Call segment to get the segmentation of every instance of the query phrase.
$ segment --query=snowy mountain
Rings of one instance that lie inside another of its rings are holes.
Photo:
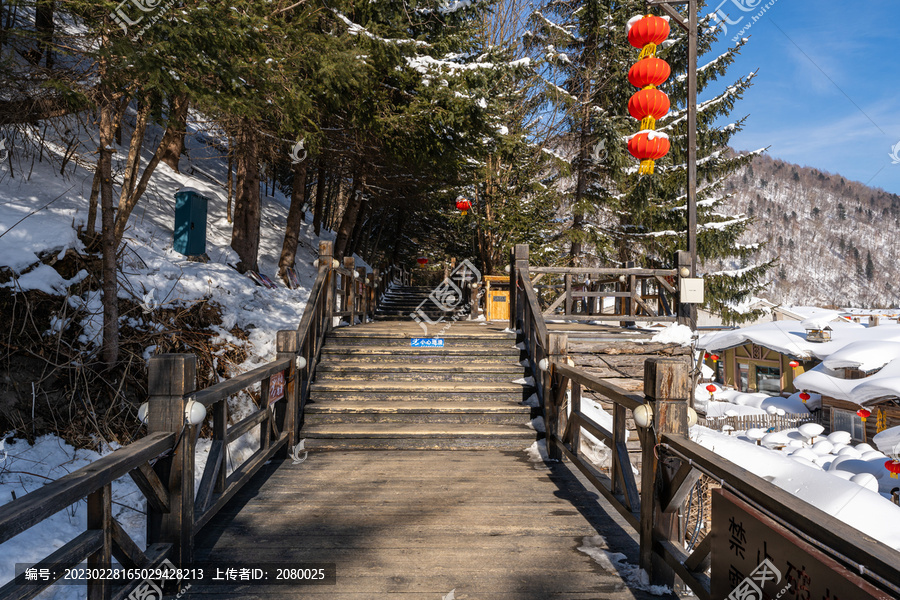
[[[755,220],[741,241],[748,244],[761,243],[760,250],[745,264],[708,264],[707,270],[734,269],[775,259],[779,262],[769,273],[766,289],[759,294],[772,301],[806,305],[884,308],[900,306],[900,283],[895,279],[900,251],[900,196],[809,167],[803,167],[765,156],[758,156],[751,164],[732,175],[726,184],[725,192],[731,195],[730,212],[749,216]]]

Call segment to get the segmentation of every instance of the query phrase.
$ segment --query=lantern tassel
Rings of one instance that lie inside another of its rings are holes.
[[[653,116],[648,116],[641,120],[641,130],[655,130],[656,126],[656,120]]]
[[[640,175],[649,174],[654,174],[655,160],[643,160],[640,164],[639,173]]]
[[[465,217],[467,213],[466,209],[465,211],[464,209],[461,213],[462,216]]]
[[[639,56],[639,59],[642,59],[656,56],[657,49],[657,45],[653,43],[649,43],[644,46]]]

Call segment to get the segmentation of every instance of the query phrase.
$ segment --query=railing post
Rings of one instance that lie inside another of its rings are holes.
[[[688,399],[690,391],[690,379],[688,365],[682,360],[675,358],[649,358],[644,365],[644,394],[653,411],[653,429],[645,431],[642,447],[641,511],[640,520],[640,567],[649,573],[652,584],[673,586],[674,573],[664,560],[653,552],[653,540],[655,536],[677,541],[679,525],[677,512],[664,513],[660,498],[662,483],[669,478],[666,472],[673,466],[668,464],[664,466],[659,463],[657,447],[663,434],[675,434],[688,435]]]
[[[529,248],[528,244],[516,244],[511,255],[510,284],[509,328],[514,331],[520,327],[518,323],[521,318],[521,304],[519,296],[519,288],[518,284],[520,272],[524,276],[528,276]]]
[[[89,569],[101,571],[109,570],[112,566],[112,503],[111,484],[107,483],[88,496],[87,501],[87,530],[101,530],[103,537],[102,547],[96,552],[88,556],[87,565]],[[89,578],[87,586],[87,600],[108,600],[112,595],[112,588],[109,580],[101,576],[100,578]]]
[[[355,308],[356,304],[355,299],[355,279],[353,276],[355,269],[355,259],[351,256],[343,257],[343,267],[345,271],[349,271],[350,275],[346,276],[342,275],[342,286],[344,290],[343,299],[346,305],[342,307],[342,312],[349,312],[349,325],[352,326],[355,324]]]
[[[361,291],[358,295],[359,299],[357,310],[360,314],[361,323],[365,323],[367,318],[369,301],[368,296],[368,288],[366,287],[367,279],[366,271],[365,267],[357,267],[356,270],[357,275],[354,287],[354,291]]]
[[[689,252],[685,251],[677,251],[676,284],[676,290],[677,306],[676,311],[678,323],[689,326],[692,330],[696,330],[697,314],[697,310],[696,305],[682,303],[680,293],[680,281],[683,276],[684,269],[691,277],[691,257]]]
[[[549,457],[554,460],[562,460],[562,452],[553,441],[553,437],[559,438],[562,433],[559,429],[559,413],[560,407],[555,404],[556,391],[553,387],[554,369],[544,372],[544,397],[545,421],[547,437],[547,449]],[[567,361],[567,334],[551,332],[548,336],[548,358],[550,362],[556,361],[563,362]]]
[[[333,267],[333,243],[330,241],[320,241],[319,246],[319,270],[326,269],[328,274],[323,291],[326,295],[325,300],[326,311],[325,326],[325,334],[333,328],[333,318],[335,299],[335,289],[336,279]]]
[[[379,268],[373,268],[371,276],[373,301],[371,307],[372,317],[374,318],[375,309],[380,301],[383,288],[383,283],[381,279],[381,272]]]
[[[297,367],[297,358],[299,350],[299,332],[295,330],[284,330],[277,332],[276,342],[277,346],[277,359],[289,358],[292,362],[285,375],[285,403],[277,405],[276,420],[279,430],[283,433],[288,432],[287,447],[279,451],[278,456],[285,459],[297,442],[298,418],[298,398],[300,373]]]
[[[176,565],[183,566],[193,562],[194,506],[194,426],[185,423],[185,396],[196,389],[196,356],[192,354],[165,354],[150,358],[148,380],[149,403],[148,420],[148,433],[171,432],[176,434],[177,445],[169,455],[158,461],[155,467],[168,491],[170,512],[162,513],[148,505],[147,530],[147,543],[171,543],[173,547],[171,558]]]

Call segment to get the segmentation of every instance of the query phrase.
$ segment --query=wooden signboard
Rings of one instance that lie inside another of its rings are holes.
[[[711,600],[892,600],[893,596],[879,590],[860,576],[727,491],[717,489],[713,491],[711,571]]]
[[[285,371],[283,371],[273,374],[270,379],[268,397],[269,405],[283,398],[285,394]]]

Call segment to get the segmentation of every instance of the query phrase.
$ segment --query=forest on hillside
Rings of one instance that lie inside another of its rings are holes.
[[[900,196],[812,168],[799,166],[765,156],[758,156],[730,177],[724,190],[731,195],[729,208],[754,220],[741,242],[750,245],[759,244],[749,263],[777,260],[776,266],[768,271],[761,296],[778,303],[836,307],[897,308],[900,304],[900,284],[894,278],[900,256]],[[744,264],[732,261],[708,266],[712,269],[740,269]]]

